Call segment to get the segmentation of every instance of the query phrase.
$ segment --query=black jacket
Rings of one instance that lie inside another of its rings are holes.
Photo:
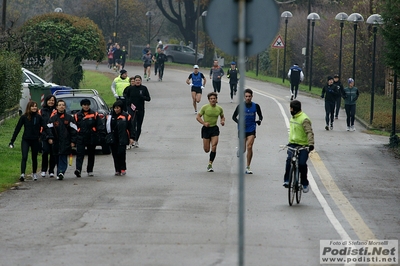
[[[127,106],[129,109],[132,103],[136,106],[136,110],[141,111],[145,110],[145,101],[150,101],[151,99],[149,92],[146,86],[141,85],[139,86],[130,86],[126,87],[123,93],[124,96],[127,102]]]
[[[76,140],[77,134],[77,127],[74,119],[71,115],[64,113],[59,113],[56,111],[52,113],[52,114],[48,122],[47,127],[47,131],[48,139],[53,139],[53,153],[56,155],[66,155],[70,154],[72,150],[71,143],[76,143],[77,139]]]
[[[338,96],[340,96],[340,93],[336,85],[333,84],[331,85],[326,84],[323,88],[322,91],[321,98],[325,98],[325,102],[329,102],[334,103],[337,99]]]
[[[92,145],[100,144],[100,143],[105,137],[105,126],[97,112],[90,109],[89,108],[88,112],[84,112],[84,110],[81,110],[74,115],[75,122],[77,126],[77,141],[79,144]]]
[[[131,115],[125,112],[120,113],[122,114],[117,115],[113,110],[110,115],[107,116],[106,129],[107,127],[107,133],[110,133],[114,135],[114,141],[113,145],[128,145],[130,139],[133,139],[133,135],[134,131],[133,126],[132,119]]]
[[[42,117],[45,124],[47,124],[49,120],[51,115],[55,110],[55,108],[47,106],[46,106],[39,110],[39,113]],[[47,141],[47,132],[44,127],[43,131],[42,129],[41,140],[43,141]]]
[[[339,93],[340,94],[336,97],[343,97],[345,93],[344,90],[344,88],[341,82],[339,80],[338,82],[334,82],[333,85],[336,86]]]
[[[44,121],[42,117],[38,114],[36,113],[32,113],[31,115],[31,119],[29,120],[27,116],[25,114],[21,116],[17,124],[12,137],[11,139],[11,143],[14,143],[22,127],[23,125],[24,127],[24,132],[22,138],[22,139],[31,140],[37,140],[39,141],[41,133],[42,128],[45,127]]]

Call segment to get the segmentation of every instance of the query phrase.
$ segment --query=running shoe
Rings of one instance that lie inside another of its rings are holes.
[[[120,174],[120,172],[115,172],[115,176],[119,176]]]
[[[121,175],[126,175],[126,170],[121,170]]]
[[[286,180],[283,184],[284,187],[287,188],[289,187],[289,184]]]
[[[144,79],[148,78],[147,77],[147,74],[144,74]]]
[[[329,126],[327,124],[325,127],[326,130],[329,130]]]
[[[353,124],[350,129],[350,131],[356,131],[355,126]]]
[[[22,182],[26,181],[25,180],[25,175],[23,172],[20,176],[19,180]]]
[[[309,191],[309,186],[308,185],[304,185],[303,187],[303,191],[304,193],[308,193]]]
[[[37,181],[37,175],[38,174],[34,173],[32,175],[33,180],[36,181]]]
[[[76,177],[80,178],[81,176],[81,171],[77,169],[74,171],[74,173],[76,176]]]
[[[350,131],[350,127],[348,125],[346,129],[348,131]]]
[[[57,180],[63,180],[64,178],[64,174],[63,173],[59,173],[57,177]]]
[[[45,178],[44,177],[46,176],[46,172],[41,172],[41,177]]]
[[[94,173],[92,172],[88,172],[88,176],[94,176]]]
[[[292,95],[290,99],[292,101],[294,96]]]
[[[54,173],[50,173],[49,176],[50,178],[54,178]]]
[[[212,169],[212,165],[210,162],[207,167],[207,172],[214,172],[213,167]]]
[[[249,165],[248,167],[247,165],[245,173],[248,174],[253,174],[252,170],[251,172]]]
[[[139,144],[137,140],[136,142],[135,140],[134,145],[136,148],[139,148]]]

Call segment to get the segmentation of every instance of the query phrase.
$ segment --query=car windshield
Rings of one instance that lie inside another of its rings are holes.
[[[59,98],[65,101],[66,105],[66,109],[67,113],[71,113],[73,114],[81,110],[82,108],[80,104],[81,100],[85,99],[89,99],[91,103],[91,105],[90,106],[93,111],[97,111],[98,109],[97,103],[96,102],[93,98],[85,97],[69,97],[71,98],[65,97],[67,98]]]
[[[44,84],[44,81],[31,74],[27,72],[23,72],[23,79],[22,83],[27,83],[40,84]]]

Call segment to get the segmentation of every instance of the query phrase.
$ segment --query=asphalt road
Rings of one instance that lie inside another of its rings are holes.
[[[231,117],[237,103],[230,103],[227,80],[223,80],[222,90],[219,96],[219,103],[224,109],[227,124],[222,128],[213,173],[206,172],[209,155],[204,153],[200,136],[201,125],[196,121],[191,102],[190,90],[185,81],[191,70],[171,70],[167,66],[163,82],[158,82],[155,77],[144,85],[148,86],[152,100],[146,104],[146,113],[139,148],[127,151],[128,170],[126,176],[114,176],[112,155],[97,155],[93,177],[74,178],[74,165],[69,168],[63,181],[48,178],[25,182],[16,189],[0,194],[0,265],[219,265],[238,265],[238,187],[237,128]],[[320,240],[331,239],[357,240],[374,239],[399,239],[400,233],[399,205],[400,201],[399,161],[390,154],[384,146],[389,138],[366,134],[361,124],[356,123],[356,132],[346,132],[344,109],[341,111],[332,131],[325,131],[323,100],[300,94],[298,98],[312,121],[316,140],[316,151],[312,153],[309,163],[310,192],[303,195],[301,203],[288,207],[287,192],[282,186],[286,154],[278,145],[287,144],[289,111],[289,88],[247,79],[244,86],[255,90],[254,101],[260,104],[265,119],[257,129],[252,166],[254,174],[245,176],[245,265],[319,265]],[[143,74],[142,67],[127,66],[128,75]],[[206,93],[213,91],[209,79],[200,105],[208,103]],[[96,71],[111,72],[104,64]],[[94,65],[86,64],[85,69],[95,69]],[[208,69],[199,69],[208,76]]]

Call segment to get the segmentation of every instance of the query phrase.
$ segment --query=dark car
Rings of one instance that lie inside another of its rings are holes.
[[[198,53],[197,56],[197,62],[195,62],[195,59],[196,51],[190,47],[177,44],[165,44],[163,48],[164,50],[164,54],[167,56],[168,62],[173,62],[187,64],[192,64],[192,65],[196,64],[200,65],[203,58],[203,54]]]
[[[105,126],[107,116],[110,112],[110,109],[102,98],[96,90],[90,89],[74,89],[70,90],[56,90],[53,94],[58,98],[56,99],[61,99],[65,101],[66,105],[66,113],[73,115],[78,112],[82,109],[80,103],[82,99],[89,99],[91,103],[90,108],[93,110],[98,112],[99,116],[104,124]],[[102,143],[97,144],[102,147],[102,154],[110,154],[110,149],[108,144]]]

